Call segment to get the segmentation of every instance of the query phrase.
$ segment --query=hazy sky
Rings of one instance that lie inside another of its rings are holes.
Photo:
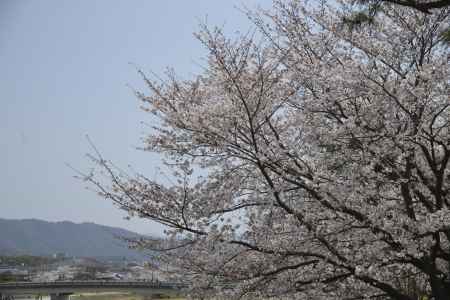
[[[122,227],[148,234],[161,232],[161,228],[149,222],[123,220],[124,213],[86,189],[84,183],[73,178],[74,172],[66,166],[66,162],[82,170],[88,170],[91,165],[84,155],[91,150],[84,135],[88,134],[105,156],[123,168],[128,165],[151,176],[159,160],[157,156],[135,150],[148,128],[140,122],[151,122],[149,116],[139,110],[139,102],[126,84],[141,89],[143,85],[131,62],[146,70],[162,73],[166,66],[174,67],[184,78],[197,71],[196,62],[200,63],[205,51],[192,34],[198,27],[198,22],[208,16],[208,24],[224,25],[227,32],[246,31],[251,26],[245,16],[234,7],[243,5],[268,7],[269,0],[214,0],[162,0],[122,1],[101,0],[67,1],[60,0],[40,1],[0,0],[0,167],[0,218],[36,218],[54,221],[67,220],[78,222],[91,222]]]

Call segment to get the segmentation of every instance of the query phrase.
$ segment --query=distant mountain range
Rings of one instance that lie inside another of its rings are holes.
[[[92,223],[83,223],[79,224],[66,221],[60,222],[50,222],[34,219],[14,220],[4,219],[0,219],[0,255],[32,255],[45,256],[52,255],[56,253],[64,253],[69,256],[84,257],[125,257],[131,259],[135,259],[144,258],[143,254],[135,250],[128,248],[127,244],[117,237],[126,237],[128,238],[139,237],[139,234],[119,228],[105,226]]]

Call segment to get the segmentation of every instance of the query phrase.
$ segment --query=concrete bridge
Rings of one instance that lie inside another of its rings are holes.
[[[18,282],[0,283],[0,300],[7,300],[14,299],[14,296],[21,295],[33,295],[38,296],[49,295],[51,300],[67,300],[71,294],[108,292],[130,292],[147,295],[156,294],[164,294],[177,295],[184,286],[174,283],[155,282],[143,281],[55,281],[53,282]]]

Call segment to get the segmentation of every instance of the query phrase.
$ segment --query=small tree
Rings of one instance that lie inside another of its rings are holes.
[[[156,221],[168,227],[166,240],[136,241],[139,246],[161,251],[161,258],[170,264],[168,271],[174,270],[190,283],[193,295],[223,294],[229,297],[285,297],[291,299],[362,299],[370,298],[411,300],[426,295],[442,300],[450,296],[450,173],[449,169],[450,149],[450,82],[449,51],[441,36],[449,23],[449,9],[442,9],[426,14],[399,6],[382,6],[374,19],[366,27],[350,26],[343,20],[352,10],[344,4],[311,4],[301,1],[274,1],[274,10],[248,14],[262,34],[229,40],[217,29],[202,28],[197,36],[209,51],[207,66],[202,74],[191,80],[180,80],[169,71],[166,81],[153,81],[142,73],[151,94],[137,93],[147,110],[160,120],[145,142],[146,150],[163,154],[174,172],[175,184],[165,185],[142,175],[130,176],[118,171],[99,155],[94,158],[111,180],[110,186],[97,176],[87,176],[103,196],[113,201],[130,214]],[[195,177],[196,169],[203,169],[204,176]]]

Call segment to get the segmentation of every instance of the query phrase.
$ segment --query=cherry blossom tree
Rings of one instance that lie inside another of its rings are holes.
[[[219,28],[202,27],[197,36],[209,52],[202,74],[188,80],[179,79],[174,72],[167,72],[165,79],[150,78],[141,72],[150,92],[137,92],[145,110],[158,119],[145,141],[145,150],[161,154],[171,171],[171,182],[149,178],[141,174],[124,174],[98,153],[92,157],[101,171],[85,177],[102,195],[133,215],[167,225],[167,240],[135,240],[135,246],[159,252],[161,260],[169,264],[168,271],[188,282],[192,296],[222,295],[227,298],[348,299],[389,299],[410,300],[426,295],[437,300],[449,299],[450,291],[450,81],[449,46],[444,41],[443,33],[449,25],[449,8],[436,9],[427,14],[397,5],[383,5],[372,22],[362,28],[343,21],[352,10],[347,2],[315,3],[300,1],[275,1],[271,10],[247,13],[258,31],[233,39],[227,38]]]
[[[377,7],[384,2],[393,4],[407,7],[415,9],[424,13],[431,13],[431,10],[436,9],[442,8],[450,6],[450,0],[359,0],[359,2],[365,4],[369,4],[372,8]]]

